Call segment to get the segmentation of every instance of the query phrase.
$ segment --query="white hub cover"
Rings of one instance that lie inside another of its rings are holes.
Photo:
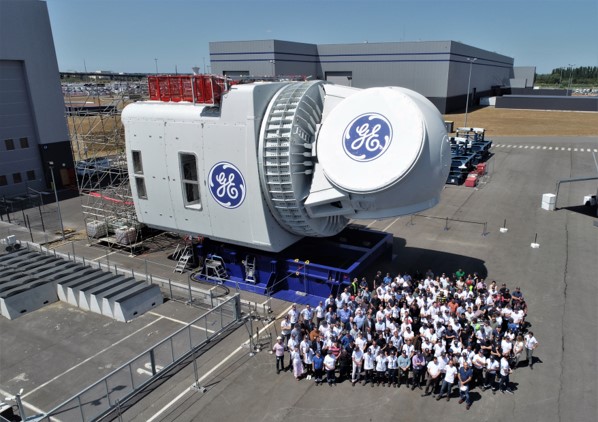
[[[332,110],[323,123],[318,135],[317,144],[317,156],[326,176],[331,183],[344,190],[357,193],[374,192],[382,190],[394,184],[408,173],[417,160],[425,143],[424,122],[420,109],[406,93],[398,89],[378,88],[371,88],[359,92],[345,99]]]

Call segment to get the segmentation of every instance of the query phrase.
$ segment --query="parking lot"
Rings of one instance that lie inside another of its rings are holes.
[[[517,369],[511,378],[516,391],[513,396],[473,390],[474,404],[468,412],[454,400],[449,403],[420,397],[420,391],[355,387],[346,382],[332,388],[304,380],[297,382],[290,373],[276,374],[273,357],[263,350],[251,357],[247,345],[248,332],[243,327],[228,337],[200,361],[199,370],[205,393],[189,389],[196,378],[190,365],[120,415],[126,421],[259,420],[263,421],[320,419],[334,420],[361,419],[388,421],[402,418],[424,420],[488,419],[521,421],[596,420],[598,387],[596,324],[598,313],[598,227],[581,202],[585,194],[596,191],[596,181],[561,186],[556,212],[541,210],[542,193],[554,192],[557,180],[598,175],[598,137],[495,138],[487,174],[476,188],[446,185],[439,206],[414,216],[359,222],[365,226],[394,234],[393,260],[380,261],[365,276],[372,276],[378,269],[389,272],[427,270],[453,272],[458,268],[486,275],[489,280],[520,286],[529,304],[529,321],[540,345],[535,355],[540,359],[533,372],[526,368]],[[184,304],[171,301],[129,324],[121,324],[59,303],[12,321],[1,319],[0,392],[6,395],[24,387],[23,399],[30,414],[46,411],[176,329],[199,311]],[[186,283],[186,275],[173,275],[163,256],[172,251],[159,251],[139,257],[86,245],[86,240],[58,245],[58,250],[84,256],[144,274],[144,270]],[[279,323],[255,322],[266,348],[269,335],[276,336]],[[64,213],[66,226],[81,227],[75,201]],[[9,232],[29,241],[30,232],[1,223],[0,238]],[[274,315],[282,316],[291,304],[274,301]],[[259,298],[242,295],[259,303]],[[529,247],[535,241],[540,248]]]

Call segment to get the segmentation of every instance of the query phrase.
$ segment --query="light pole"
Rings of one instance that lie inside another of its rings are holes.
[[[467,127],[467,122],[468,110],[470,91],[470,86],[472,70],[473,63],[478,59],[476,58],[467,58],[470,64],[469,69],[469,73],[467,89],[466,109],[465,110],[465,120],[464,127]]]
[[[155,64],[155,72],[157,76],[158,73],[158,58],[154,58]]]
[[[572,77],[572,71],[575,64],[568,64],[568,66],[570,70],[570,72],[568,86],[566,93],[567,97],[569,94],[569,90],[571,89]]]
[[[51,175],[51,176],[55,198],[57,206],[58,214],[59,219],[61,228],[62,239],[64,242],[65,238],[64,229],[60,206],[58,198],[55,180],[53,168],[54,162],[50,161],[48,162]]]

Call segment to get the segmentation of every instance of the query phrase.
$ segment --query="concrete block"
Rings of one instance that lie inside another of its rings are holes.
[[[163,297],[158,285],[144,285],[142,289],[133,294],[115,297],[112,307],[113,318],[121,322],[128,322],[163,303]]]
[[[72,282],[66,287],[67,295],[67,302],[72,305],[77,306],[81,308],[81,299],[80,292],[92,289],[96,287],[103,286],[108,282],[115,279],[120,277],[110,273],[103,273],[98,277],[94,277],[81,280],[77,282]]]
[[[53,283],[34,280],[30,282],[14,288],[5,292],[0,298],[0,311],[3,316],[11,320],[23,315],[41,308],[50,303],[58,301],[56,290]]]
[[[117,276],[117,277],[105,282],[104,284],[95,287],[86,292],[85,293],[85,301],[81,300],[79,303],[79,307],[85,311],[91,311],[100,314],[102,313],[102,309],[101,305],[98,305],[96,295],[100,295],[105,292],[113,288],[121,285],[123,281],[124,277],[121,275]]]
[[[79,280],[84,277],[92,274],[96,277],[104,273],[100,271],[90,268],[86,268],[81,271],[66,275],[55,280],[57,292],[58,296],[61,301],[68,302],[67,297],[67,291],[68,283]]]
[[[111,313],[109,310],[107,314],[103,314],[102,310],[103,308],[103,301],[104,297],[123,292],[133,287],[135,283],[131,281],[131,278],[126,278],[128,279],[121,278],[118,283],[114,285],[109,288],[91,295],[90,300],[90,310],[93,312],[105,315],[105,316],[112,317]]]

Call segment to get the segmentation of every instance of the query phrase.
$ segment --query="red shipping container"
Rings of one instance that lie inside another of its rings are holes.
[[[476,187],[478,182],[478,174],[474,173],[470,173],[467,177],[465,181],[465,186],[468,187]]]
[[[486,163],[479,163],[478,165],[477,163],[476,170],[477,174],[481,176],[486,174]]]

